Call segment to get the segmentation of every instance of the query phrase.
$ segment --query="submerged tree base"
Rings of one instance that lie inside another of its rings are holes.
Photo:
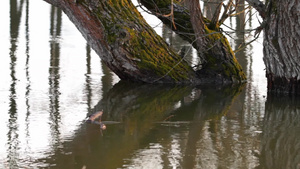
[[[300,35],[299,31],[300,24],[298,15],[299,11],[300,1],[290,1],[268,0],[266,4],[268,14],[266,15],[264,31],[264,40],[263,45],[264,57],[263,59],[266,66],[266,75],[268,82],[268,89],[269,93],[283,94],[294,95],[300,95],[300,67],[299,63],[300,59],[300,50],[299,46],[300,42]]]
[[[287,79],[286,77],[275,77],[275,76],[271,74],[267,74],[268,87],[268,91],[270,94],[274,94],[291,95],[300,95],[300,80],[297,80],[297,78],[291,78]]]

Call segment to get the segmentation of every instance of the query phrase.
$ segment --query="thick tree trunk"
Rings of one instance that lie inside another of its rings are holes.
[[[78,0],[75,2],[72,0],[44,0],[55,5],[62,9],[79,30],[90,45],[101,58],[106,65],[122,79],[134,81],[139,81],[149,83],[197,83],[197,77],[194,71],[178,54],[171,50],[161,37],[157,35],[154,31],[145,21],[130,0],[120,0],[116,1],[110,0],[105,1],[91,0]]]
[[[266,67],[266,74],[268,82],[268,91],[272,93],[279,93],[300,94],[300,50],[300,30],[299,32],[300,24],[299,20],[300,16],[300,1],[273,0],[269,0],[267,4],[267,8],[266,25],[264,29],[264,60]]]
[[[227,41],[224,36],[217,32],[206,28],[204,31],[211,34],[206,40],[210,39],[208,46],[204,52],[213,57],[207,57],[205,63],[200,70],[196,71],[182,58],[167,45],[160,36],[158,36],[142,17],[130,0],[108,0],[104,1],[92,0],[44,0],[47,2],[57,6],[62,9],[79,30],[91,46],[101,58],[106,65],[122,79],[150,83],[192,83],[196,84],[207,83],[237,83],[246,79],[230,48]],[[191,28],[191,23],[186,21],[187,29]],[[190,17],[187,12],[184,17]],[[230,65],[222,63],[232,63]],[[190,36],[194,39],[196,37]]]
[[[174,24],[172,19],[165,16],[171,13],[172,6],[170,0],[153,0],[149,1],[145,0],[139,0],[143,5],[174,31],[184,39],[191,43],[197,50],[202,61],[202,65],[199,65],[198,70],[195,72],[209,83],[223,82],[221,83],[239,82],[244,81],[246,78],[244,73],[240,65],[237,61],[233,52],[225,36],[220,32],[219,23],[211,24],[211,21],[203,17],[199,2],[198,0],[187,0],[182,3],[174,0],[173,10]]]

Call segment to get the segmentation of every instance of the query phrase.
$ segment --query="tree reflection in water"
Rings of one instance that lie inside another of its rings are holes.
[[[231,151],[231,147],[223,147],[227,140],[220,140],[220,137],[224,137],[220,130],[220,120],[228,111],[237,95],[241,92],[242,86],[217,88],[213,87],[198,87],[155,85],[145,85],[120,82],[108,91],[90,113],[96,112],[103,109],[104,113],[102,117],[102,121],[116,121],[120,124],[107,124],[107,129],[100,132],[99,125],[87,124],[83,122],[74,137],[63,143],[64,149],[59,148],[55,148],[54,154],[44,159],[38,160],[51,164],[55,164],[58,168],[79,167],[85,166],[88,168],[113,168],[143,166],[150,168],[152,167],[181,166],[185,168],[214,165],[219,166],[217,159],[222,157],[227,151]],[[208,161],[204,159],[216,158],[216,161]],[[223,150],[219,149],[221,145]]]
[[[298,99],[278,98],[269,96],[265,106],[265,98],[260,86],[267,86],[257,78],[255,58],[257,60],[257,46],[251,45],[237,53],[237,57],[246,71],[248,79],[246,86],[220,88],[216,87],[206,87],[130,84],[123,82],[116,83],[115,77],[107,67],[93,60],[91,48],[84,43],[84,51],[77,58],[83,58],[80,63],[86,62],[86,67],[81,71],[76,72],[80,66],[68,67],[72,64],[68,58],[66,40],[74,36],[74,30],[69,37],[66,31],[69,24],[64,20],[61,11],[50,7],[50,26],[46,33],[51,33],[41,42],[40,37],[35,39],[36,31],[35,26],[29,25],[34,23],[33,14],[29,16],[29,1],[19,0],[10,0],[10,16],[8,41],[2,41],[9,44],[3,55],[9,55],[8,59],[3,58],[1,62],[1,68],[7,64],[7,79],[3,76],[1,80],[1,106],[4,115],[1,122],[2,137],[0,139],[2,147],[0,169],[3,161],[3,168],[32,168],[37,167],[60,168],[117,168],[253,168],[295,168],[299,166],[299,120]],[[91,114],[100,110],[104,112],[102,120],[120,122],[113,124],[107,124],[107,130],[101,131],[98,125],[88,124],[84,122],[85,113]],[[190,46],[182,41],[167,29],[163,29],[163,37],[179,51],[183,46]],[[236,26],[238,40],[232,42],[236,48],[245,41],[244,34],[240,34],[244,29]],[[248,28],[254,28],[254,22],[247,14],[229,21],[241,24],[245,18],[249,18]],[[36,54],[34,40],[38,41],[38,47],[43,47],[42,42],[46,40],[46,50]],[[198,64],[191,51],[186,58],[190,59],[192,64]],[[20,55],[22,51],[22,43],[25,47],[26,56]],[[72,73],[66,75],[67,69]],[[30,1],[32,5],[38,2]],[[86,58],[81,57],[86,53]],[[36,63],[41,66],[35,67]],[[21,11],[26,12],[21,15]],[[72,60],[76,58],[72,55]]]
[[[261,145],[260,166],[257,168],[270,168],[275,169],[290,168],[296,169],[300,168],[300,137],[299,133],[300,129],[300,102],[299,98],[282,97],[274,96],[269,96],[266,103],[266,107],[265,116],[263,124],[263,132],[261,140]]]

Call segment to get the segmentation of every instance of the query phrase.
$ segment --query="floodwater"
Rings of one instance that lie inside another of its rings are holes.
[[[123,82],[103,64],[99,58],[82,37],[75,27],[61,11],[42,1],[12,0],[1,2],[0,54],[0,168],[8,169],[27,168],[57,168],[61,169],[76,168],[98,169],[133,168],[188,168],[210,169],[219,168],[267,168],[292,169],[300,167],[300,103],[298,98],[267,96],[262,57],[262,36],[255,42],[236,53],[238,59],[247,74],[248,82],[243,86],[212,87],[214,86],[200,87],[164,85],[142,85]],[[225,23],[235,30],[225,28],[234,39],[228,39],[235,50],[243,42],[251,41],[251,36],[241,34],[247,29],[255,28],[258,24],[256,13],[252,11],[245,14],[246,18],[232,17]],[[189,46],[152,17],[145,14],[145,17],[155,29],[171,45],[178,50],[183,46]],[[101,130],[99,125],[85,123],[87,116],[100,110],[104,112],[102,120],[106,125],[106,130]],[[194,57],[195,51],[191,49],[186,58],[196,65],[197,61]],[[208,16],[210,9],[202,4]],[[247,24],[243,28],[241,20],[246,20]]]

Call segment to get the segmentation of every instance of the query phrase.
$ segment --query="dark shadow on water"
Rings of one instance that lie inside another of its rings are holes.
[[[55,150],[45,159],[40,159],[35,162],[44,163],[48,166],[55,166],[55,168],[80,168],[84,166],[88,168],[118,168],[126,166],[133,153],[148,144],[160,138],[166,137],[166,139],[171,136],[161,131],[161,125],[184,122],[190,123],[190,134],[187,139],[189,143],[185,154],[192,154],[196,151],[193,144],[199,139],[199,131],[201,130],[202,122],[208,119],[219,118],[225,114],[235,98],[240,92],[243,86],[231,87],[197,87],[185,86],[134,84],[121,81],[115,85],[108,91],[89,114],[102,110],[104,113],[101,121],[115,121],[121,123],[115,124],[107,124],[107,129],[102,131],[98,125],[85,123],[85,121],[79,126],[73,137],[63,142],[61,148],[54,146]],[[192,159],[184,159],[185,166],[188,167]],[[172,144],[168,142],[165,144]]]
[[[266,108],[263,126],[263,131],[261,141],[261,153],[259,157],[260,161],[260,166],[257,168],[264,168],[281,169],[285,168],[294,169],[299,169],[300,167],[300,107],[300,98],[283,97],[269,96],[266,103]]]

